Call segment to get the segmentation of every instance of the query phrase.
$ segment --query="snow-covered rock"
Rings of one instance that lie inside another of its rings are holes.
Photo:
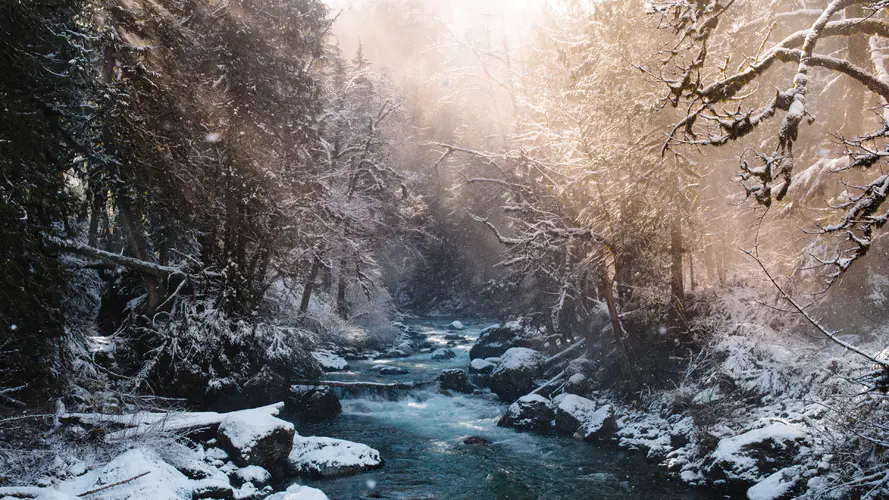
[[[229,414],[221,423],[218,430],[218,437],[219,443],[228,453],[235,464],[241,467],[252,465],[257,465],[271,471],[279,470],[285,459],[290,451],[295,431],[293,424],[275,417],[265,412],[257,410],[246,410]]]
[[[408,370],[402,367],[396,366],[385,366],[379,369],[379,375],[399,375],[408,374],[409,372]]]
[[[533,348],[537,346],[533,339],[527,337],[523,329],[517,320],[500,325],[495,325],[487,328],[482,331],[476,343],[470,350],[470,359],[495,357],[500,356],[510,348],[519,347]]]
[[[716,448],[708,458],[709,465],[707,473],[711,480],[724,480],[731,483],[756,483],[780,470],[790,466],[798,449],[807,442],[807,434],[801,426],[780,422],[774,422],[763,427],[751,430],[735,436],[721,439]]]
[[[804,468],[800,466],[792,466],[780,470],[761,481],[747,490],[747,498],[750,500],[778,500],[791,497],[794,489],[800,482]]]
[[[269,404],[282,400],[286,396],[287,390],[287,381],[280,375],[267,366],[263,366],[261,370],[245,382],[241,391],[242,403],[249,407]]]
[[[314,386],[308,385],[292,385],[290,389],[289,396],[286,401],[284,410],[287,415],[294,416],[302,420],[315,422],[333,419],[341,413],[342,409],[340,401],[336,394],[329,386],[323,385]]]
[[[565,393],[580,395],[586,395],[590,392],[591,384],[587,376],[582,373],[575,373],[569,377],[569,378],[565,383],[563,389]]]
[[[466,372],[461,369],[445,369],[439,374],[438,379],[441,390],[451,390],[467,394],[472,393],[474,387],[469,381]]]
[[[613,411],[611,405],[598,406],[594,401],[572,394],[561,394],[553,400],[555,407],[555,422],[557,430],[587,440],[591,440],[613,429],[614,423]]]
[[[518,347],[519,348],[511,348],[504,353],[497,366],[491,374],[490,385],[491,390],[503,401],[512,401],[534,389],[536,379],[540,377],[545,358],[537,352],[531,349]]]
[[[451,349],[440,348],[442,349],[436,349],[432,354],[430,359],[437,360],[442,360],[451,359],[457,356]]]
[[[320,350],[312,353],[312,356],[317,360],[323,371],[328,372],[342,371],[348,369],[348,363],[346,359],[328,350]]]
[[[292,449],[288,458],[290,468],[293,473],[313,477],[332,477],[353,474],[380,467],[382,462],[378,451],[364,444],[325,437],[303,437],[296,434],[293,438]]]
[[[492,373],[496,366],[496,364],[481,358],[476,358],[471,361],[469,369],[469,373],[480,374],[488,374]]]
[[[329,500],[329,497],[325,494],[321,490],[302,485],[291,485],[283,492],[275,493],[265,498],[265,500]]]
[[[451,324],[450,322],[449,329],[452,330],[463,330],[465,327],[463,323],[455,320]]]
[[[255,486],[262,486],[268,483],[271,479],[271,474],[265,469],[261,467],[252,465],[237,470],[234,474],[235,478],[242,484],[250,482]]]
[[[521,397],[510,406],[507,411],[498,422],[498,426],[505,427],[511,427],[522,430],[546,431],[552,427],[552,422],[555,416],[554,408],[552,402],[541,395],[535,394],[530,394]]]

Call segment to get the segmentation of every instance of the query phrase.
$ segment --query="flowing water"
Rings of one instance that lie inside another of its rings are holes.
[[[342,394],[343,414],[331,422],[310,425],[300,424],[297,430],[304,435],[322,435],[365,443],[379,450],[385,462],[384,468],[355,476],[309,481],[309,485],[322,489],[333,499],[387,498],[408,499],[680,499],[713,498],[704,492],[691,489],[668,477],[639,453],[626,452],[609,445],[599,446],[555,434],[522,433],[495,425],[507,407],[491,395],[442,395],[434,386],[426,390],[405,391],[398,400],[392,401],[369,394]],[[350,361],[350,371],[327,375],[328,380],[384,382],[419,382],[434,379],[442,369],[457,367],[467,369],[469,343],[452,348],[458,357],[444,361],[433,361],[428,353],[393,360]],[[413,324],[429,336],[430,343],[444,345],[447,328],[437,322]],[[369,369],[376,364],[396,365],[410,370],[407,375],[381,376]],[[488,323],[468,324],[460,333],[474,340]],[[491,445],[465,445],[462,440],[469,436],[480,436],[490,441]]]

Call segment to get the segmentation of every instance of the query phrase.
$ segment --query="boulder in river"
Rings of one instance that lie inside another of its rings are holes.
[[[397,366],[384,366],[378,370],[380,375],[401,375],[409,373],[407,369]]]
[[[588,395],[592,387],[591,382],[585,374],[581,373],[572,374],[565,383],[563,389],[565,393],[580,395]]]
[[[348,363],[346,359],[328,350],[320,350],[312,353],[312,355],[320,365],[323,371],[328,372],[342,371],[348,369]]]
[[[492,326],[487,328],[482,331],[476,343],[470,350],[470,359],[494,357],[500,356],[509,349],[515,347],[522,347],[531,348],[536,347],[538,343],[528,335],[517,321],[513,321],[499,325]]]
[[[478,436],[469,436],[463,440],[463,443],[467,445],[491,445],[490,441],[482,437]]]
[[[451,330],[463,330],[465,327],[463,323],[459,321],[456,320],[449,324],[448,328]]]
[[[445,369],[439,374],[438,379],[442,390],[451,390],[467,394],[471,394],[474,388],[469,381],[466,372],[461,369]]]
[[[245,382],[241,392],[241,396],[244,400],[243,404],[248,407],[259,406],[281,401],[287,395],[287,381],[280,375],[267,366],[263,366],[261,370]]]
[[[234,463],[240,467],[251,465],[257,465],[273,472],[280,470],[291,450],[295,430],[293,424],[275,417],[262,410],[247,410],[231,413],[221,421],[217,434],[218,442],[229,455]]]
[[[496,366],[496,364],[492,362],[480,358],[476,358],[471,361],[469,369],[469,372],[475,374],[488,374],[492,373]]]
[[[328,385],[292,385],[289,395],[285,402],[284,412],[288,415],[297,417],[298,419],[313,422],[329,420],[334,418],[342,412],[341,404],[336,394]]]
[[[506,413],[502,416],[497,425],[503,427],[511,427],[521,430],[544,431],[551,429],[553,420],[555,416],[554,408],[552,402],[541,395],[535,394],[528,394],[520,398],[509,407]]]
[[[378,451],[365,444],[319,436],[306,437],[295,435],[292,442],[292,449],[288,458],[290,469],[294,474],[312,477],[335,477],[353,474],[377,468],[383,464]]]
[[[535,381],[541,374],[545,358],[536,351],[525,348],[511,348],[503,354],[497,366],[491,374],[490,385],[491,390],[503,401],[513,401],[517,398],[532,391],[535,387]]]
[[[606,405],[598,406],[594,401],[572,394],[562,394],[554,398],[556,430],[587,440],[592,440],[614,431],[615,427],[612,406]]]
[[[456,354],[451,349],[447,349],[441,348],[443,349],[437,349],[432,352],[431,359],[436,360],[445,360],[455,358]]]

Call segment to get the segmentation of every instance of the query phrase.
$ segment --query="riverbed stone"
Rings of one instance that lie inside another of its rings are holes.
[[[315,422],[333,419],[341,413],[342,409],[340,401],[335,392],[327,385],[291,385],[288,397],[285,401],[284,413],[304,421]]]
[[[509,349],[515,347],[521,347],[532,348],[537,347],[537,342],[527,334],[518,322],[508,322],[508,323],[492,326],[487,328],[482,331],[475,345],[472,346],[469,354],[471,359],[482,358],[496,357],[500,356]]]
[[[478,436],[469,436],[463,440],[463,443],[467,445],[490,445],[491,443],[490,441],[482,437]]]
[[[441,389],[446,390],[451,390],[467,394],[471,394],[474,388],[469,381],[466,372],[461,369],[445,369],[447,370],[442,370],[438,377]]]
[[[510,402],[534,389],[536,380],[541,376],[545,358],[539,353],[533,350],[525,348],[511,348],[505,352],[497,366],[491,374],[490,385],[491,390],[503,401]]]
[[[217,434],[218,443],[229,455],[234,463],[240,467],[256,465],[274,473],[281,470],[291,449],[295,431],[294,424],[275,417],[260,409],[235,412],[225,417],[220,424]]]
[[[384,366],[378,370],[380,375],[399,375],[408,374],[409,372],[408,370],[402,367],[396,366]]]
[[[436,360],[445,360],[454,358],[456,355],[453,350],[443,348],[441,349],[434,350],[431,356],[431,359]]]
[[[554,408],[552,402],[543,396],[536,394],[530,394],[521,397],[510,406],[507,411],[498,422],[498,426],[515,428],[519,430],[546,431],[552,428],[552,423],[555,416]]]

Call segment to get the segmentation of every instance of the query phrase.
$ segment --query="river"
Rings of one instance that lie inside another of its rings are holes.
[[[397,401],[388,401],[366,395],[343,395],[343,414],[333,421],[321,424],[299,424],[297,428],[301,435],[322,435],[365,443],[379,450],[385,462],[381,469],[350,477],[307,481],[309,485],[322,489],[333,499],[389,498],[406,499],[688,499],[719,498],[703,491],[692,489],[669,477],[640,453],[621,450],[610,444],[596,445],[556,434],[540,434],[520,432],[495,425],[507,407],[492,395],[441,395],[433,389],[409,392]],[[470,343],[452,348],[458,357],[444,361],[432,361],[428,353],[393,360],[351,361],[349,371],[326,375],[328,380],[391,382],[416,382],[434,379],[443,368],[468,368]],[[431,343],[444,345],[448,321],[425,321],[411,324],[427,335]],[[376,363],[403,367],[410,371],[407,375],[381,376],[369,369]],[[473,340],[489,322],[465,323],[466,328],[459,332]],[[480,436],[490,441],[491,445],[465,445],[462,440],[468,436]]]

